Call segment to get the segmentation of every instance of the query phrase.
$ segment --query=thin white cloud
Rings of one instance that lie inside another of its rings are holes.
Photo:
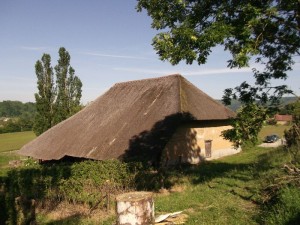
[[[89,52],[82,52],[82,54],[87,55],[93,56],[104,57],[116,58],[131,59],[146,59],[148,58],[136,56],[121,55],[105,54],[101,53]]]
[[[235,69],[237,68],[232,69],[228,68],[218,69],[205,69],[197,71],[188,72],[184,73],[184,75],[189,76],[199,76],[203,75],[220,74],[224,74],[241,73],[247,73],[252,72],[252,69],[248,67],[247,68]]]
[[[174,74],[179,73],[174,71],[168,70],[155,70],[147,69],[131,68],[123,68],[119,67],[121,68],[113,68],[113,70],[117,71],[130,72],[135,73],[150,74],[159,75]]]
[[[204,69],[195,71],[183,70],[177,69],[176,71],[172,70],[152,70],[148,69],[130,68],[114,68],[114,70],[119,71],[130,72],[135,73],[152,74],[159,75],[174,74],[179,73],[186,76],[198,76],[209,75],[216,74],[214,75],[223,74],[242,73],[247,73],[252,72],[251,68],[231,69],[227,68],[223,69]]]

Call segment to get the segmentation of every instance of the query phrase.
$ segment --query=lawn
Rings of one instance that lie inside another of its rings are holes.
[[[185,187],[183,192],[175,193],[171,193],[165,196],[159,196],[155,199],[156,207],[156,213],[183,211],[189,215],[188,220],[185,224],[195,225],[198,224],[258,224],[258,216],[260,213],[259,201],[260,203],[260,192],[263,182],[262,178],[264,171],[261,167],[261,161],[270,160],[266,156],[278,150],[263,148],[256,148],[222,159],[213,161],[202,165],[197,168],[185,170],[182,176],[176,175],[177,179],[176,185],[180,185]]]
[[[25,132],[20,132],[10,133],[0,134],[0,176],[2,176],[6,173],[8,166],[9,161],[13,160],[17,160],[21,158],[17,153],[16,155],[16,150],[20,149],[23,145],[34,139],[36,137],[34,133],[31,131],[27,131]]]
[[[26,132],[22,132],[8,133],[0,134],[0,153],[5,152],[16,150],[20,149],[23,145],[34,139],[36,137],[34,133],[31,131],[24,131]]]

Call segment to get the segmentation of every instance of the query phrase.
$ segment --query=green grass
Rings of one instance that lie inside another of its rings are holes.
[[[258,199],[260,184],[259,179],[255,179],[255,163],[258,159],[258,155],[267,153],[270,149],[259,149],[246,152],[220,160],[218,160],[204,164],[199,167],[189,171],[185,171],[183,176],[177,182],[181,179],[188,179],[188,182],[182,182],[188,187],[183,193],[172,193],[167,196],[160,196],[155,199],[156,207],[156,213],[183,211],[189,215],[189,219],[185,224],[257,224],[256,217],[259,213],[259,206],[254,202]]]
[[[25,144],[32,140],[36,137],[34,133],[31,131],[26,131],[24,132],[20,132],[10,133],[0,134],[0,153],[19,149]]]
[[[2,176],[6,174],[9,166],[8,163],[12,160],[17,160],[21,158],[17,153],[16,155],[16,150],[20,149],[22,146],[35,138],[35,134],[31,131],[28,131],[24,132],[20,132],[10,133],[0,134],[0,176]]]

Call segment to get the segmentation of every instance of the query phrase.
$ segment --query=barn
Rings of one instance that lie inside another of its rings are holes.
[[[220,136],[222,131],[230,128],[229,119],[235,116],[235,113],[210,97],[179,74],[162,77],[117,83],[101,96],[76,114],[53,127],[20,149],[20,154],[43,160],[60,160],[66,157],[85,159],[103,160],[114,159],[126,160],[135,158],[156,162],[166,166],[181,163],[187,163],[196,164],[206,159],[213,159],[239,152],[231,144]]]

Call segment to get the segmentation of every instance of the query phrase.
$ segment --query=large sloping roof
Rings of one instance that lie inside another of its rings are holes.
[[[180,75],[170,75],[165,77],[132,81],[122,83],[118,83],[97,99],[78,113],[53,127],[26,145],[20,150],[20,154],[25,155],[44,160],[57,160],[67,156],[87,158],[101,160],[119,158],[128,149],[131,138],[138,135],[143,132],[151,130],[156,123],[171,115],[187,112],[192,115],[195,120],[223,120],[234,116],[236,114],[204,93]]]

